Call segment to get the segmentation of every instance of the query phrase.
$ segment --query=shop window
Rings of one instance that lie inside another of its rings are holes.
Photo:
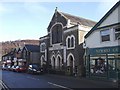
[[[115,70],[115,60],[108,60],[108,69],[111,70]]]
[[[120,72],[120,60],[117,60],[117,67],[116,65],[117,70],[119,70]]]
[[[102,43],[103,42],[106,41],[110,41],[110,30],[108,29],[107,30],[103,30],[100,32],[101,38]]]
[[[116,28],[115,31],[115,40],[119,40],[120,38],[120,27],[118,28]]]
[[[90,71],[92,74],[96,74],[97,76],[97,74],[100,75],[106,73],[107,70],[105,69],[107,69],[106,64],[106,60],[102,58],[95,58],[97,59],[92,59],[90,63]]]

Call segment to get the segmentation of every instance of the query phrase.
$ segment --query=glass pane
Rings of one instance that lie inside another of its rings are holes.
[[[118,29],[115,29],[115,33],[118,32],[120,32],[120,28],[116,28]]]
[[[120,33],[116,33],[115,36],[116,41],[117,40],[120,39]]]
[[[110,41],[110,35],[108,35],[100,37],[102,38],[102,41]]]
[[[120,60],[115,61],[117,62],[116,65],[117,63],[116,69],[119,70],[120,70]]]
[[[90,64],[90,69],[91,75],[96,75],[105,76],[107,71],[107,67],[106,60],[102,58],[98,58],[100,57],[91,59]]]
[[[108,60],[108,69],[111,70],[115,70],[115,60]]]
[[[100,32],[101,34],[101,36],[109,35],[110,34],[110,30],[108,29],[109,30],[104,30]]]
[[[70,38],[68,38],[68,49],[70,46]]]
[[[74,47],[74,38],[72,36],[71,41],[71,47]]]

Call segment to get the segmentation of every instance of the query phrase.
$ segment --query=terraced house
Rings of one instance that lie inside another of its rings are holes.
[[[104,15],[106,16],[102,17],[100,21],[86,34],[85,39],[84,47],[86,48],[85,58],[86,62],[86,73],[87,77],[92,78],[96,78],[112,80],[118,80],[120,77],[120,1],[119,1]]]
[[[84,75],[84,64],[83,60],[84,50],[82,46],[84,39],[84,37],[89,30],[97,23],[94,21],[79,17],[75,16],[65,13],[58,11],[56,7],[55,12],[48,26],[47,30],[48,34],[46,36],[42,37],[40,37],[40,56],[41,66],[42,66],[46,65],[50,72],[55,73],[71,75],[75,75],[80,76]]]

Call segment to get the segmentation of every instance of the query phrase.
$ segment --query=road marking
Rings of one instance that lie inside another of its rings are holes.
[[[48,82],[50,84],[58,87],[63,88],[70,90],[74,90],[73,89],[60,85],[54,83]]]
[[[39,79],[32,77],[27,76],[27,78],[35,80],[39,80]]]
[[[2,85],[3,90],[8,90],[10,89],[6,86],[5,82],[4,84],[2,80],[0,80],[0,84]]]

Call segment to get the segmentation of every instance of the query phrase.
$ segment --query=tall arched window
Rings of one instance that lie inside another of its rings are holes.
[[[52,56],[51,60],[52,68],[55,69],[55,65],[56,61],[55,60],[55,56]]]
[[[59,54],[57,57],[57,68],[60,69],[61,69],[62,65],[62,58]]]
[[[69,49],[71,45],[70,44],[71,41],[69,37],[68,40],[68,47]]]
[[[58,59],[58,69],[60,69],[61,65],[61,60],[59,56],[58,57],[57,61]]]
[[[52,44],[61,43],[62,41],[62,24],[56,24],[56,25],[52,27]]]
[[[71,47],[74,47],[75,45],[75,38],[72,34],[71,36]]]
[[[42,67],[45,61],[45,58],[42,54],[41,59],[41,67]]]
[[[40,51],[43,52],[44,52],[46,48],[46,44],[45,43],[41,43],[40,46]]]

